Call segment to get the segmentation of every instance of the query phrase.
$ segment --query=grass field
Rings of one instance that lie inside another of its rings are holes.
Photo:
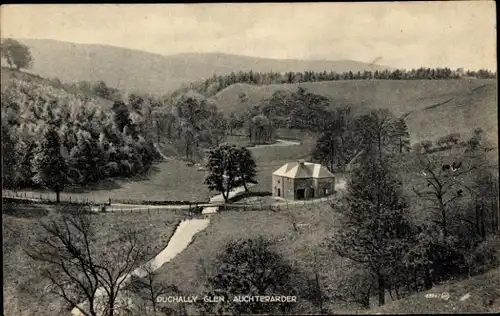
[[[207,201],[216,192],[211,192],[203,183],[205,176],[204,171],[198,171],[194,166],[187,166],[186,162],[178,160],[170,160],[157,163],[153,166],[149,175],[131,177],[127,178],[102,181],[97,184],[90,187],[86,187],[66,188],[61,195],[61,199],[68,200],[70,195],[73,201],[76,199],[80,200],[87,199],[101,203],[107,202],[109,198],[117,200],[160,200]],[[50,199],[55,200],[55,193],[47,191],[36,191],[43,192],[43,196],[48,196]],[[26,191],[28,196],[34,195],[36,198],[38,194],[31,191]]]
[[[47,283],[40,275],[40,264],[32,261],[24,252],[31,239],[44,233],[38,223],[47,220],[50,215],[60,211],[57,207],[46,208],[42,206],[26,205],[16,205],[2,216],[3,223],[4,277],[4,315],[11,316],[29,316],[33,315],[48,316],[68,315],[69,311],[61,312],[66,308],[59,300],[50,298],[43,293]],[[117,233],[117,228],[134,228],[148,234],[150,240],[148,252],[153,256],[166,246],[178,222],[187,217],[184,212],[169,211],[150,215],[145,212],[136,212],[129,214],[110,213],[106,214],[96,214],[94,227],[98,244],[105,249],[108,244],[115,241]]]

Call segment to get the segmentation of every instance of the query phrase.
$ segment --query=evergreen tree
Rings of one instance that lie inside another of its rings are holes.
[[[399,153],[407,152],[410,151],[410,141],[408,129],[407,125],[404,119],[405,118],[399,118],[394,124],[394,136],[396,139],[398,145]]]
[[[67,165],[61,153],[61,149],[58,132],[52,124],[51,124],[45,134],[43,139],[38,148],[33,163],[33,170],[35,174],[33,177],[34,182],[48,189],[53,190],[56,194],[57,202],[60,202],[60,193],[64,188],[67,183]]]

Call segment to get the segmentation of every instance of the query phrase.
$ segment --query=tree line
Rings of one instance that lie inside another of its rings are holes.
[[[231,85],[238,83],[244,83],[254,85],[285,84],[346,80],[440,80],[465,78],[492,79],[496,78],[496,73],[487,69],[471,70],[465,70],[461,68],[453,70],[447,67],[441,68],[431,68],[421,67],[417,69],[372,70],[340,72],[330,71],[322,71],[286,72],[280,73],[271,71],[267,72],[240,71],[231,73],[226,75],[214,75],[207,79],[192,83],[177,90],[174,94],[182,93],[187,90],[194,90],[207,96],[212,96]]]

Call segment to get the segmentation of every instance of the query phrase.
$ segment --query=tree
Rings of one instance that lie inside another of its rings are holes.
[[[417,154],[417,164],[420,168],[420,172],[416,176],[418,187],[412,188],[416,195],[420,198],[436,217],[432,220],[441,227],[442,234],[447,237],[449,233],[449,218],[448,213],[453,209],[454,201],[465,198],[466,191],[473,191],[473,189],[466,185],[465,178],[470,172],[478,167],[474,165],[465,165],[461,158],[455,159],[451,162],[447,159],[438,155],[433,156],[422,154]]]
[[[26,252],[30,257],[43,265],[44,275],[51,283],[51,292],[65,300],[71,307],[76,309],[86,316],[94,316],[98,315],[113,316],[117,310],[116,302],[119,294],[133,269],[144,259],[145,251],[144,234],[134,231],[117,229],[117,241],[100,248],[93,227],[93,215],[87,213],[83,210],[78,210],[78,213],[68,213],[41,224],[45,233],[37,238],[30,246]],[[79,304],[82,297],[86,300],[85,304]]]
[[[33,170],[34,174],[33,179],[34,182],[55,192],[57,202],[60,202],[60,193],[64,188],[67,183],[68,166],[64,158],[61,153],[61,147],[58,134],[54,125],[49,125],[49,127],[45,134],[43,139],[38,148],[33,161]]]
[[[359,264],[348,259],[344,259],[347,263],[342,265],[342,268],[334,272],[338,276],[331,285],[330,292],[332,292],[332,298],[338,300],[346,302],[353,302],[358,304],[365,309],[370,309],[370,297],[376,286],[376,281],[369,269],[366,268],[364,264]]]
[[[272,249],[273,244],[262,237],[253,239],[241,240],[230,242],[222,253],[217,256],[213,275],[208,280],[207,285],[214,295],[225,296],[226,302],[221,306],[209,305],[204,308],[211,309],[208,313],[214,313],[214,309],[219,308],[219,312],[234,314],[270,314],[283,313],[293,308],[293,303],[257,302],[240,303],[227,301],[235,295],[263,296],[280,295],[294,295],[298,291],[293,287],[295,272],[291,265],[286,262],[283,257]]]
[[[395,122],[394,127],[394,136],[396,139],[398,145],[399,151],[399,153],[407,152],[410,151],[410,141],[408,129],[407,125],[404,119],[405,118],[400,118]]]
[[[337,137],[333,131],[329,131],[321,134],[317,141],[312,154],[312,158],[318,161],[322,164],[327,166],[328,170],[334,173],[335,166],[339,165],[337,161],[338,155],[338,150],[341,150],[339,144]]]
[[[229,116],[228,126],[230,131],[230,135],[233,135],[233,131],[236,130],[243,128],[244,124],[244,120],[242,117],[238,117],[233,111]]]
[[[2,131],[1,135],[2,141],[2,182],[3,186],[7,188],[15,186],[16,182],[16,165],[19,157],[15,149],[15,143],[11,136],[11,131],[8,126],[6,121],[5,123],[3,114],[2,117],[2,125],[1,127]]]
[[[389,110],[385,109],[379,109],[377,110],[373,110],[368,114],[358,117],[356,121],[356,126],[363,143],[364,155],[370,155],[375,153],[379,156],[378,159],[380,160],[384,157],[392,156],[398,147],[397,139],[395,131],[395,121],[393,116]]]
[[[208,120],[209,131],[210,135],[210,143],[214,144],[217,146],[224,140],[226,135],[226,131],[228,127],[228,123],[222,112],[217,111],[211,114]]]
[[[205,182],[211,190],[215,190],[221,192],[226,203],[228,202],[230,191],[243,183],[239,173],[238,150],[234,145],[229,145],[225,144],[220,146],[217,148],[210,151],[206,167],[208,171],[208,175],[205,180]]]
[[[31,53],[28,46],[24,45],[13,39],[8,39],[2,40],[1,47],[1,51],[2,57],[6,59],[10,67],[15,66],[17,70],[24,68],[25,69],[31,67],[33,60]]]
[[[113,115],[113,119],[119,132],[123,132],[123,131],[125,127],[130,125],[131,122],[130,117],[130,112],[126,104],[122,101],[115,101],[112,107]]]
[[[371,157],[364,157],[360,165],[354,170],[351,178],[348,183],[347,200],[347,207],[341,210],[342,219],[340,228],[333,238],[331,245],[332,249],[340,255],[366,267],[376,279],[379,305],[383,305],[385,301],[385,291],[390,273],[389,268],[400,263],[405,250],[408,246],[408,239],[411,234],[408,219],[408,209],[401,191],[401,183],[394,175],[387,159],[380,159],[377,152]]]
[[[256,164],[251,152],[248,148],[244,147],[238,148],[236,153],[237,157],[238,172],[238,176],[242,183],[247,193],[249,191],[248,187],[248,183],[258,183],[255,179],[256,175]]]
[[[140,275],[137,276],[133,275],[129,288],[131,288],[134,293],[138,294],[143,297],[146,297],[151,304],[153,313],[157,313],[157,298],[170,292],[178,292],[178,289],[174,285],[170,286],[165,285],[160,281],[158,279],[157,274],[154,270],[154,267],[150,261],[141,268]]]

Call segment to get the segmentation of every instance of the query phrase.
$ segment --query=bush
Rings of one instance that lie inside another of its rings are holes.
[[[425,152],[429,152],[431,149],[433,145],[432,141],[429,140],[425,140],[421,142],[421,144]]]
[[[487,271],[499,265],[499,255],[500,243],[497,237],[493,236],[480,243],[470,251],[465,253],[465,258],[468,268],[469,272],[469,276],[476,275]]]

